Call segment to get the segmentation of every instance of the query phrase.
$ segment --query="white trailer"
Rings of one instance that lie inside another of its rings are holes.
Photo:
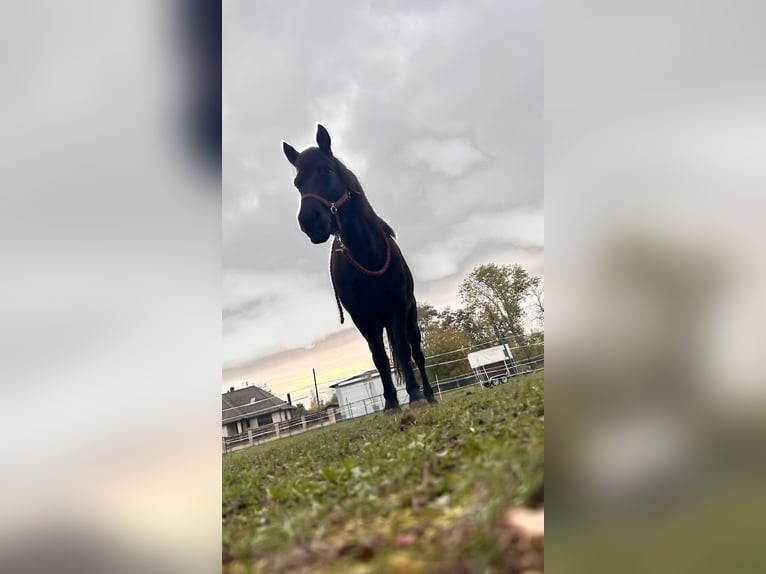
[[[482,383],[485,387],[491,387],[505,382],[511,377],[517,375],[515,361],[507,344],[504,344],[474,352],[468,353],[467,357],[470,365],[478,381]]]

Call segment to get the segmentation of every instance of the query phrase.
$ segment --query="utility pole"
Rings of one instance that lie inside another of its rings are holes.
[[[320,427],[323,427],[322,414],[320,408],[320,403],[317,385],[315,369],[312,367],[312,373],[314,381],[316,397],[317,407],[317,414],[319,417]]]
[[[314,367],[313,369],[312,367],[312,371],[315,388],[317,407],[317,411],[318,409],[319,411],[320,403],[317,384],[316,379],[316,375]]]

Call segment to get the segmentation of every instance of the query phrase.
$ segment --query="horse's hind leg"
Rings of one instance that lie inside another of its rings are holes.
[[[433,390],[428,380],[425,367],[425,360],[421,345],[422,339],[421,333],[417,321],[417,311],[414,305],[408,316],[407,325],[407,336],[411,350],[412,356],[420,374],[423,386],[423,393],[426,399],[430,403],[437,403]]]

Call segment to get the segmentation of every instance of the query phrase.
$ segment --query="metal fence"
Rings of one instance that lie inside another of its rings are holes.
[[[299,433],[308,430],[325,426],[337,422],[336,414],[333,408],[328,410],[311,413],[285,421],[275,422],[270,424],[252,428],[245,432],[231,436],[222,438],[224,452],[228,452]]]
[[[224,453],[275,440],[314,429],[320,428],[354,418],[359,418],[383,410],[385,397],[381,394],[348,404],[338,408],[331,408],[299,417],[250,429],[246,432],[228,437],[222,439]],[[431,384],[436,396],[440,398],[445,394],[467,388],[474,387],[484,391],[488,390],[483,380],[477,379],[473,371],[441,381],[435,380]],[[544,355],[540,354],[516,363],[516,374],[509,378],[507,385],[512,383],[515,377],[544,370]],[[365,413],[361,415],[352,416],[352,413],[357,413],[361,410]]]

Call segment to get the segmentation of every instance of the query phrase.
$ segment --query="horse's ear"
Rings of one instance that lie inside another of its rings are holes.
[[[325,128],[321,124],[317,124],[317,128],[316,141],[320,149],[329,155],[332,155],[331,148],[331,139],[329,134]]]
[[[282,145],[284,153],[290,163],[295,166],[296,161],[299,154],[299,152],[289,144],[283,140]]]

